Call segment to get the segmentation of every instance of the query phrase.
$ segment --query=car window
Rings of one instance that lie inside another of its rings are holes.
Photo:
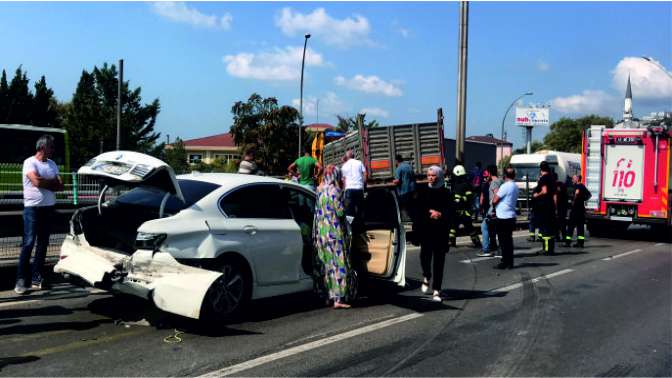
[[[315,206],[315,199],[313,196],[294,188],[285,187],[284,189],[287,194],[287,203],[294,219],[299,223],[304,222],[312,223]]]
[[[281,191],[279,186],[274,184],[247,185],[225,195],[220,201],[220,206],[222,210],[228,217],[235,218],[253,218],[276,219],[292,219],[287,204],[286,195]]]
[[[399,216],[397,207],[393,193],[383,189],[375,189],[368,191],[364,204],[364,213],[365,223],[368,225],[377,225],[383,228],[393,228],[397,226]]]
[[[167,213],[175,214],[181,210],[189,207],[219,187],[219,185],[211,183],[193,180],[178,179],[178,184],[182,192],[185,202],[173,195],[168,198],[165,209]],[[159,208],[165,192],[156,188],[145,186],[141,186],[133,189],[119,196],[116,200],[116,204],[142,206],[150,208]]]

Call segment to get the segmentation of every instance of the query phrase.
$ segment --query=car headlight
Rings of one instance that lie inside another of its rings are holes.
[[[167,236],[166,234],[156,234],[152,233],[138,232],[135,243],[135,249],[144,249],[148,250],[157,251]]]

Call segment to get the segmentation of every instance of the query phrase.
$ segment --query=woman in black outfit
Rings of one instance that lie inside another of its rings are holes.
[[[420,256],[423,275],[422,292],[426,294],[429,290],[429,283],[431,279],[433,288],[432,300],[436,302],[443,301],[440,295],[445,259],[445,255],[449,249],[449,230],[452,217],[452,209],[449,192],[445,187],[444,183],[443,170],[437,166],[432,166],[427,170],[428,187],[424,188],[417,194],[414,228],[418,234],[421,248]]]

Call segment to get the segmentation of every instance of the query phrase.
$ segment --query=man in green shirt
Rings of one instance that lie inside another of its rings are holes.
[[[299,184],[309,188],[315,191],[316,185],[315,179],[321,174],[322,167],[318,161],[311,156],[311,151],[310,146],[306,146],[304,156],[297,159],[288,167],[289,173],[293,175],[299,175]]]

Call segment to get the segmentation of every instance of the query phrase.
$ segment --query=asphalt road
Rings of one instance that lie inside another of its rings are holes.
[[[672,305],[671,301],[672,245],[649,239],[644,232],[634,230],[618,239],[589,239],[585,249],[559,248],[557,257],[537,256],[540,244],[525,242],[524,234],[514,239],[517,253],[514,270],[500,271],[491,269],[497,260],[476,258],[476,250],[463,244],[447,255],[442,304],[433,303],[419,291],[420,268],[417,248],[409,248],[407,271],[409,286],[403,290],[379,289],[347,311],[325,308],[308,293],[260,301],[252,305],[243,321],[206,327],[197,322],[167,315],[138,300],[59,284],[52,290],[17,298],[11,290],[0,293],[0,376],[171,376],[198,375],[275,376],[672,376]]]

